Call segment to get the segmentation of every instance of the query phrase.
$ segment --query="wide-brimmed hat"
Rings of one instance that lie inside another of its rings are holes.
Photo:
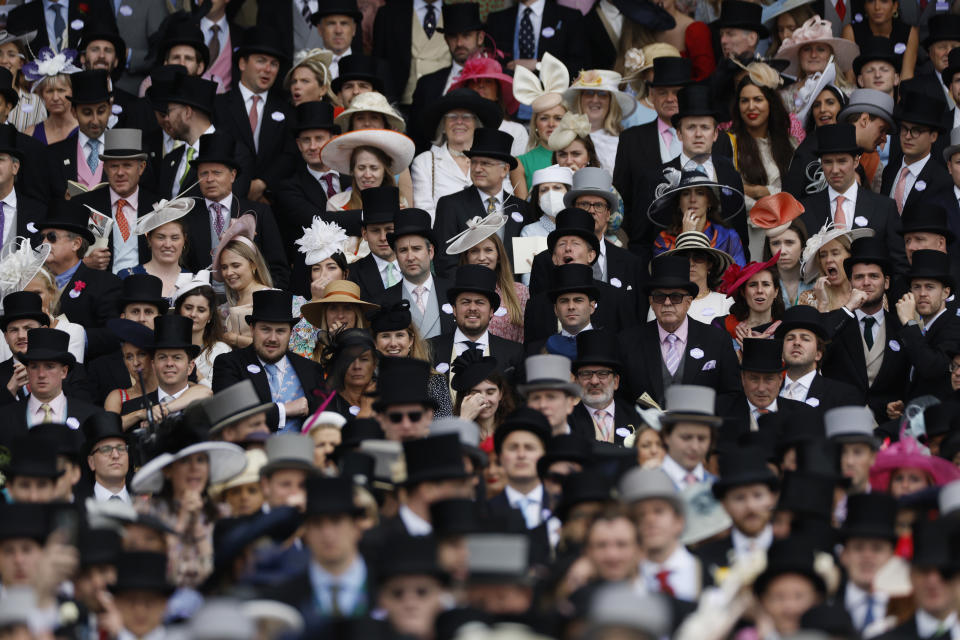
[[[686,505],[684,530],[679,542],[684,545],[693,545],[711,539],[730,530],[733,525],[732,520],[719,500],[714,496],[712,491],[713,485],[703,482],[694,482],[684,487],[681,491],[681,496]]]
[[[389,164],[386,168],[388,174],[395,175],[408,168],[415,154],[415,144],[409,137],[397,131],[380,129],[364,129],[343,133],[329,140],[321,150],[321,158],[323,163],[332,170],[348,175],[354,173],[350,162],[356,148],[364,146],[380,149],[389,159]]]
[[[118,338],[121,343],[127,343],[136,346],[140,349],[146,351],[152,350],[153,346],[153,330],[146,326],[138,322],[124,318],[110,318],[106,324],[106,328]]]
[[[681,192],[689,189],[702,188],[712,190],[720,211],[716,213],[722,222],[729,220],[739,214],[743,207],[744,201],[742,192],[730,186],[721,184],[698,171],[683,170],[682,172],[672,168],[668,168],[663,171],[665,181],[658,184],[654,191],[654,199],[649,206],[647,212],[648,219],[656,225],[662,227],[669,227],[678,213],[678,199]]]
[[[763,271],[768,270],[776,265],[779,259],[780,251],[765,262],[751,262],[741,268],[738,264],[733,264],[724,272],[721,285],[718,289],[719,292],[724,293],[731,298],[735,297],[736,291],[748,281],[753,276]]]
[[[562,294],[575,292],[587,295],[589,299],[594,301],[598,299],[599,291],[594,276],[592,266],[574,263],[554,266],[551,286],[547,293],[550,300],[555,303],[557,298]]]
[[[719,478],[712,486],[713,495],[721,501],[729,490],[738,487],[761,484],[768,486],[772,491],[776,491],[779,483],[777,477],[767,464],[764,455],[758,448],[750,447],[743,447],[726,452],[719,457]]]
[[[921,43],[924,48],[929,49],[932,44],[942,40],[960,41],[960,16],[950,13],[938,13],[930,17],[928,24],[928,36]]]
[[[942,486],[960,478],[960,468],[941,458],[932,455],[913,438],[905,434],[901,434],[899,441],[878,452],[874,463],[870,469],[870,483],[874,491],[889,491],[890,477],[896,469],[907,468],[914,468],[925,472],[932,480],[936,486]]]
[[[900,73],[902,62],[902,53],[897,53],[895,44],[890,38],[879,36],[870,36],[860,47],[859,55],[854,59],[852,63],[854,74],[859,76],[863,66],[872,61],[882,61],[887,63],[894,67],[897,73]]]
[[[874,434],[874,426],[875,420],[872,412],[869,408],[860,406],[844,406],[831,409],[825,412],[824,417],[825,434],[829,440],[838,444],[849,443],[864,443],[869,445],[875,450],[879,448],[879,441]]]
[[[688,257],[680,255],[674,255],[665,257],[659,257],[651,262],[651,278],[643,286],[644,292],[649,294],[655,288],[667,289],[679,288],[686,290],[690,296],[696,296],[699,292],[699,286],[690,280],[690,262]]]
[[[357,53],[353,53],[340,59],[338,66],[339,74],[331,83],[331,88],[334,93],[339,94],[345,82],[357,80],[369,82],[372,86],[374,92],[383,94],[384,80],[387,74],[386,66],[383,60]]]
[[[104,135],[104,147],[99,156],[101,160],[135,159],[146,160],[147,154],[143,151],[141,139],[142,133],[140,129],[122,129],[116,128],[107,130]]]
[[[464,464],[459,436],[452,432],[439,435],[431,435],[427,437],[403,442],[404,457],[406,465],[406,475],[405,486],[410,487],[426,481],[436,481],[469,477]]]
[[[548,420],[542,413],[529,407],[522,406],[507,416],[494,432],[494,449],[498,454],[502,449],[503,443],[510,434],[516,431],[524,431],[532,433],[540,440],[545,451],[551,435],[551,428]]]
[[[514,80],[513,87],[514,95],[521,104],[530,106],[534,114],[553,108],[562,103],[564,93],[570,85],[569,72],[565,64],[548,52],[543,54],[542,58],[539,64],[539,77],[533,72],[520,65],[514,70]]]
[[[194,164],[198,166],[202,163],[213,163],[222,164],[239,171],[241,167],[236,152],[236,144],[233,138],[226,133],[216,132],[208,134],[201,135],[199,141],[199,152],[194,160]]]
[[[313,25],[318,25],[323,17],[334,15],[344,15],[350,17],[359,25],[362,20],[362,14],[359,10],[356,0],[325,0],[322,2],[318,3],[318,10],[309,17]]]
[[[775,333],[777,340],[782,340],[789,331],[796,329],[805,329],[811,331],[824,340],[829,340],[829,334],[822,315],[816,308],[808,305],[796,305],[785,310],[781,322]]]
[[[90,215],[88,209],[75,200],[69,200],[55,199],[50,205],[47,218],[36,225],[37,231],[33,236],[38,237],[46,229],[58,229],[68,231],[81,236],[91,244],[95,243],[95,237],[88,227]]]
[[[942,132],[945,128],[943,118],[944,100],[914,91],[904,91],[900,101],[894,109],[894,116],[898,123],[909,123],[926,126],[936,131]]]
[[[950,145],[944,149],[943,154],[944,162],[949,165],[951,157],[960,150],[960,126],[951,130],[950,135]],[[960,48],[957,48],[958,52],[960,52]]]
[[[129,304],[144,303],[155,305],[158,309],[159,316],[165,315],[169,308],[169,300],[162,295],[163,282],[159,277],[144,273],[145,274],[132,274],[123,280],[119,303],[121,309]]]
[[[680,515],[684,514],[686,506],[675,485],[668,475],[662,469],[644,469],[635,467],[623,475],[619,483],[619,495],[622,503],[629,504],[651,499],[658,499],[668,501]]]
[[[571,366],[573,373],[585,366],[599,365],[608,366],[619,374],[623,369],[623,363],[619,350],[621,346],[613,333],[596,329],[579,332],[576,338],[577,348],[577,359],[573,361]]]
[[[517,385],[518,392],[525,398],[531,391],[546,390],[560,390],[573,397],[581,398],[582,388],[576,383],[571,381],[571,361],[567,357],[553,354],[542,354],[528,357],[525,362],[526,384]]]
[[[742,359],[740,365],[740,370],[764,373],[781,373],[785,368],[782,355],[783,351],[783,342],[778,339],[744,338],[742,349]]]
[[[508,114],[514,114],[520,105],[513,94],[513,78],[503,72],[502,66],[495,59],[484,56],[476,56],[466,60],[458,78],[450,86],[449,93],[465,87],[469,81],[480,79],[490,79],[498,82],[500,89],[500,95],[504,110]],[[444,7],[445,11],[448,7],[461,6],[467,6],[474,3],[467,3],[463,5],[448,5]],[[433,132],[436,127],[427,130]]]
[[[665,395],[666,412],[660,416],[660,423],[665,426],[682,422],[700,423],[715,427],[719,427],[723,422],[723,418],[715,415],[716,392],[713,388],[695,385],[673,385],[666,390]]]
[[[257,220],[255,214],[251,211],[230,220],[227,228],[222,234],[213,252],[211,271],[212,278],[218,282],[223,282],[223,277],[220,271],[220,257],[222,253],[230,243],[235,241],[245,244],[252,249],[257,248],[253,241],[256,235]]]
[[[289,58],[279,46],[282,41],[282,36],[271,27],[258,24],[251,27],[244,32],[242,43],[234,52],[234,58],[239,59],[257,53],[271,56],[285,63]],[[329,5],[339,0],[324,0],[323,5]]]
[[[255,321],[296,324],[300,318],[293,316],[292,307],[293,295],[290,291],[275,289],[263,289],[252,293],[252,313],[245,317],[245,321],[252,326]]]
[[[584,195],[590,195],[600,197],[606,200],[611,211],[615,211],[619,205],[619,197],[613,190],[611,173],[605,169],[597,167],[585,167],[574,173],[572,189],[565,194],[563,199],[565,207],[575,207],[576,199]]]
[[[506,224],[508,216],[501,211],[496,211],[483,218],[476,216],[466,222],[466,229],[447,240],[448,245],[446,249],[446,255],[458,255],[476,246],[502,229]]]
[[[381,93],[374,91],[357,94],[352,100],[349,106],[335,118],[335,123],[345,131],[349,128],[352,115],[361,112],[372,112],[382,114],[392,130],[402,133],[405,131],[406,125],[403,118],[390,104],[386,97]]]
[[[243,449],[235,444],[223,442],[199,442],[185,446],[175,452],[163,452],[142,466],[133,477],[129,487],[135,493],[158,493],[163,487],[165,480],[163,470],[173,463],[196,454],[206,454],[209,461],[208,483],[212,485],[224,482],[242,472],[246,464],[246,460]]]
[[[329,103],[321,101],[308,101],[296,106],[292,129],[297,134],[307,130],[326,130],[336,135],[340,133],[340,127],[334,123],[334,107]]]
[[[345,303],[358,305],[358,312],[362,314],[379,308],[379,305],[363,300],[359,286],[354,282],[346,280],[335,280],[326,285],[321,299],[312,301],[301,306],[300,313],[314,327],[322,327],[326,305],[333,303]]]
[[[88,455],[92,453],[98,444],[107,439],[120,439],[127,443],[130,435],[123,430],[121,418],[117,413],[102,411],[93,414],[82,423],[81,427],[84,443],[84,450]]]
[[[909,282],[915,279],[928,279],[937,280],[947,287],[954,288],[954,280],[950,268],[950,259],[949,255],[938,250],[924,249],[915,251],[912,256],[910,267],[905,276]]]
[[[380,360],[378,386],[376,393],[376,400],[373,405],[374,410],[378,412],[385,411],[388,406],[398,404],[421,404],[436,408],[436,402],[427,389],[430,376],[430,364],[419,359],[406,357],[382,357]]]
[[[170,222],[182,219],[192,210],[197,201],[188,197],[182,197],[170,201],[162,199],[154,203],[151,211],[137,218],[135,228],[137,234],[144,235]],[[178,276],[178,284],[181,277]],[[206,276],[209,278],[209,271]]]
[[[867,227],[858,227],[853,229],[839,228],[835,227],[831,221],[827,220],[823,227],[819,231],[808,238],[801,256],[801,275],[806,282],[811,282],[820,276],[820,271],[818,258],[819,250],[830,242],[844,236],[851,244],[858,239],[875,236],[875,231]]]
[[[497,280],[497,275],[494,270],[482,265],[472,264],[465,264],[456,268],[454,284],[447,290],[447,302],[454,305],[459,294],[466,292],[483,294],[489,301],[492,309],[499,309],[501,300],[500,295],[496,292]]]
[[[843,71],[851,69],[852,64],[859,51],[857,44],[851,41],[838,37],[834,37],[832,27],[830,22],[818,16],[812,16],[784,40],[777,52],[777,58],[788,60],[790,63],[784,72],[790,75],[796,75],[800,73],[798,59],[800,50],[805,46],[816,43],[828,45],[832,50],[834,59],[839,68]]]
[[[710,272],[711,278],[721,276],[734,262],[733,257],[726,252],[715,248],[710,245],[710,241],[705,233],[698,231],[687,231],[679,234],[676,238],[674,248],[656,255],[654,259],[658,260],[666,256],[677,256],[689,258],[688,254],[697,252],[707,255],[711,261]]]
[[[212,117],[214,112],[214,102],[218,86],[215,82],[184,73],[175,73],[165,97],[165,103],[183,104],[197,109]]]
[[[48,361],[55,362],[72,367],[76,362],[75,358],[69,350],[70,334],[57,329],[42,327],[29,330],[27,351],[17,356],[22,363],[28,363],[32,361]]]
[[[468,158],[482,157],[495,159],[509,164],[511,171],[517,167],[518,161],[511,153],[513,141],[512,135],[494,128],[482,127],[475,130],[472,144],[470,149],[463,152]]]
[[[9,105],[15,108],[19,101],[19,95],[14,85],[13,77],[10,71],[4,68],[0,75],[0,93]]]
[[[228,426],[253,415],[267,411],[275,405],[270,401],[264,402],[259,397],[251,379],[246,379],[222,389],[213,395],[201,401],[201,405],[211,425],[209,432],[213,434],[218,433]]]
[[[799,217],[805,210],[802,204],[794,197],[786,191],[781,192],[764,197],[756,201],[749,213],[750,219],[754,226],[764,229],[767,237],[777,236],[787,230],[792,222]]]
[[[393,248],[397,239],[407,235],[417,235],[425,238],[435,245],[430,214],[421,209],[411,208],[398,210],[394,218],[394,231],[387,236],[388,242]]]
[[[70,75],[72,94],[69,99],[72,104],[77,105],[97,104],[110,101],[112,94],[110,88],[108,73],[104,70],[86,70]]]
[[[662,56],[652,60],[650,65],[653,69],[653,78],[645,84],[649,87],[684,87],[692,83],[692,62],[689,58]]]
[[[564,101],[569,109],[574,110],[574,105],[579,99],[579,91],[605,91],[611,94],[612,98],[616,100],[620,108],[623,119],[629,116],[636,110],[637,104],[636,98],[629,94],[618,89],[623,82],[621,74],[611,70],[602,69],[583,70],[563,95]]]
[[[788,538],[775,540],[767,552],[767,565],[765,569],[757,578],[753,585],[754,593],[759,596],[763,594],[774,578],[787,574],[797,574],[808,578],[818,592],[822,594],[826,594],[826,585],[823,579],[814,568],[815,562],[815,547],[804,538],[795,535]]]
[[[552,253],[559,239],[566,236],[575,236],[579,237],[589,244],[596,254],[595,260],[600,256],[600,242],[594,230],[595,224],[593,216],[585,210],[574,208],[567,208],[560,211],[556,216],[556,228],[548,234],[547,239],[548,252]]]
[[[29,319],[37,321],[43,326],[49,326],[50,316],[42,310],[42,297],[35,292],[21,291],[15,291],[4,296],[2,301],[3,311],[0,317],[0,331],[5,332],[9,323],[16,320]]]
[[[716,29],[729,28],[735,28],[753,31],[757,33],[760,40],[769,36],[768,28],[763,24],[763,6],[758,4],[741,0],[727,0],[722,3],[720,17],[710,25]]]
[[[186,351],[191,361],[201,352],[201,347],[192,343],[192,333],[193,321],[185,316],[174,314],[161,314],[154,319],[154,333],[153,350],[172,349]]]
[[[897,121],[894,117],[894,99],[886,93],[875,89],[861,88],[853,91],[846,105],[837,116],[837,123],[845,122],[848,115],[859,113],[867,113],[880,118],[886,122],[891,133],[896,133],[898,129]]]
[[[121,593],[129,591],[141,591],[158,592],[168,597],[176,590],[176,586],[169,582],[167,578],[168,557],[166,553],[147,551],[123,551],[118,557],[116,562],[117,574],[116,581],[108,586],[109,590],[114,593]]]

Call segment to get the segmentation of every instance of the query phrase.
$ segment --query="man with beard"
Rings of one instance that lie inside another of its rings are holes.
[[[613,333],[596,330],[589,330],[578,333],[576,340],[577,359],[572,362],[572,371],[582,390],[581,402],[575,406],[569,419],[571,423],[586,425],[586,433],[592,432],[595,439],[622,445],[624,438],[630,435],[641,423],[640,417],[632,406],[618,397],[622,364],[619,354],[620,348]],[[579,432],[582,427],[574,430]]]
[[[83,32],[78,48],[82,65],[85,69],[107,71],[113,82],[113,111],[118,119],[117,125],[122,127],[144,129],[157,127],[155,120],[151,115],[148,101],[118,87],[119,78],[123,75],[128,60],[128,47],[114,24],[95,24],[89,23]],[[163,17],[151,5],[151,9],[137,12],[145,16],[148,12],[159,18],[154,26],[155,31]],[[141,51],[139,57],[142,66],[146,51]]]

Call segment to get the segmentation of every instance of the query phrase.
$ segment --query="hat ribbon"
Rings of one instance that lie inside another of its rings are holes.
[[[579,77],[574,82],[573,86],[578,87],[600,87],[604,85],[603,77],[595,70],[591,70],[587,71],[582,71]]]
[[[351,292],[343,290],[336,290],[329,293],[330,296],[336,295],[340,295],[352,298],[357,300],[361,302],[366,302],[361,298]],[[324,299],[322,299],[317,302],[324,302]]]
[[[673,167],[664,168],[663,174],[666,181],[658,184],[655,190],[655,198],[658,199],[668,192],[673,190],[679,185],[681,178],[681,172]]]
[[[505,225],[507,218],[506,214],[501,211],[496,211],[483,218],[476,216],[466,222],[468,228],[447,240],[447,244],[451,244],[460,239],[475,229],[487,231],[495,232]]]

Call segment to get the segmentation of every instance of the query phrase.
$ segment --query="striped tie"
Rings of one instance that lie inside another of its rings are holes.
[[[666,340],[667,341],[666,366],[671,375],[675,375],[677,369],[680,363],[681,353],[681,349],[679,339],[676,335],[671,333],[667,335]]]

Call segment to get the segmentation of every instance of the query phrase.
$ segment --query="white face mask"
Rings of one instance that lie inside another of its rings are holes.
[[[563,199],[565,194],[563,192],[555,190],[551,190],[542,194],[539,199],[539,205],[543,212],[552,217],[564,208],[564,204]]]

